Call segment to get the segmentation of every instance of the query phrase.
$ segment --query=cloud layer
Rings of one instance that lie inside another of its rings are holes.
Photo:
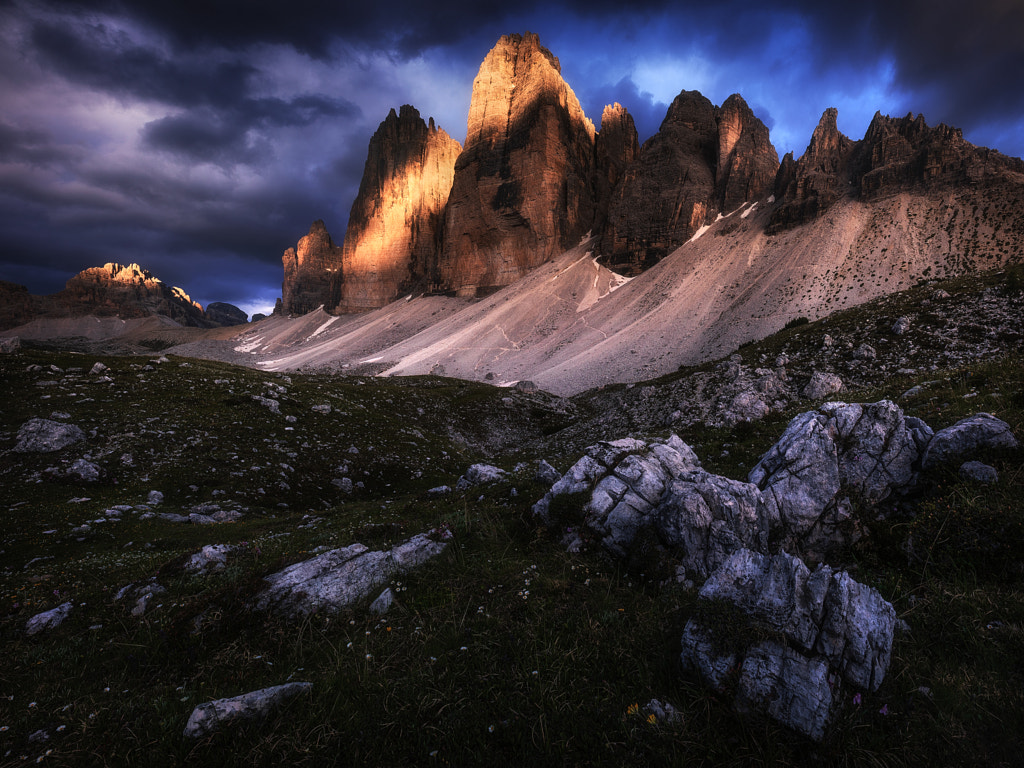
[[[267,311],[280,291],[280,254],[321,217],[340,241],[356,193],[370,136],[390,108],[409,102],[463,141],[471,86],[480,62],[501,34],[533,30],[556,56],[588,115],[598,121],[603,105],[617,100],[633,113],[643,141],[656,131],[672,98],[683,89],[700,91],[717,104],[739,91],[771,130],[776,149],[801,154],[823,109],[838,106],[840,130],[860,139],[876,109],[887,114],[923,113],[930,124],[944,122],[964,129],[966,139],[1017,156],[1024,154],[1024,109],[1017,80],[1024,67],[1024,5],[1014,0],[981,0],[968,7],[950,0],[871,0],[851,6],[784,0],[770,5],[743,0],[689,6],[665,2],[522,2],[498,11],[483,3],[338,3],[331,0],[181,0],[139,3],[116,0],[18,0],[0,3],[0,242],[0,279],[23,283],[36,293],[52,293],[80,269],[110,261],[137,262],[202,302],[229,301],[249,311]]]

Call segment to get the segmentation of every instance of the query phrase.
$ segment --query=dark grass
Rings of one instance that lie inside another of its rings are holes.
[[[0,409],[0,447],[8,449],[22,421],[60,409],[95,436],[57,456],[0,456],[0,632],[5,653],[0,686],[0,765],[228,765],[491,765],[496,762],[537,765],[1019,765],[1024,749],[1024,478],[1020,451],[985,456],[1002,477],[995,487],[978,486],[943,468],[924,477],[918,493],[893,505],[888,518],[864,517],[868,536],[834,563],[881,591],[911,628],[897,642],[887,680],[876,694],[841,691],[832,730],[816,745],[771,723],[741,719],[717,696],[679,670],[679,637],[697,606],[696,591],[614,566],[597,553],[565,554],[555,532],[532,525],[528,507],[544,493],[527,468],[494,486],[439,498],[426,495],[428,487],[453,482],[469,464],[486,456],[507,469],[533,454],[554,406],[540,399],[510,412],[500,399],[510,392],[448,380],[380,381],[270,375],[213,363],[175,359],[138,379],[146,359],[106,358],[117,383],[111,391],[80,378],[82,396],[35,386],[29,363],[90,368],[93,358],[39,350],[0,359],[6,398]],[[421,570],[394,581],[398,604],[385,618],[356,610],[289,623],[250,608],[263,576],[320,550],[360,541],[377,549],[443,523],[456,533],[449,550]],[[1018,356],[930,375],[938,383],[900,405],[938,429],[979,410],[991,411],[1024,435],[1024,365]],[[181,738],[185,722],[197,703],[291,680],[310,680],[314,687],[263,723],[241,725],[194,743]],[[799,409],[735,430],[693,429],[684,434],[710,471],[742,479]],[[249,511],[239,522],[214,526],[178,524],[126,514],[121,522],[96,523],[81,542],[70,531],[115,504],[141,504],[153,487],[166,493],[162,511],[184,511],[201,501],[235,502]],[[87,487],[46,480],[45,469],[88,452],[109,473],[104,483]],[[182,558],[208,542],[239,545],[226,572],[198,578],[181,571]],[[131,601],[113,602],[118,588],[156,576],[167,591],[142,618],[131,616]],[[76,608],[62,627],[32,639],[22,633],[27,618],[68,599]],[[641,708],[653,697],[672,703],[684,716],[674,726],[648,723]],[[287,387],[276,418],[250,399],[268,380]],[[898,395],[916,381],[901,376],[848,398],[865,402]],[[329,483],[345,460],[365,488],[349,497]],[[331,415],[309,411],[317,403],[331,403]],[[813,323],[783,333],[810,333]],[[41,729],[49,740],[29,741]]]

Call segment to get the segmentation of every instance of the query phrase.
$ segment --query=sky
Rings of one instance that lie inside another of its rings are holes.
[[[716,104],[739,92],[767,126],[778,154],[801,156],[824,109],[836,106],[840,131],[860,140],[876,111],[893,116],[922,113],[929,125],[944,123],[961,128],[967,141],[1024,157],[1024,0],[863,0],[849,5],[807,0],[649,1],[518,0],[514,3],[320,0],[0,0],[0,279],[26,285],[33,294],[54,293],[80,270],[109,262],[138,263],[166,283],[182,287],[198,302],[228,301],[249,313],[270,311],[281,292],[281,256],[320,218],[340,244],[362,173],[369,139],[389,110],[410,103],[463,143],[473,80],[484,57],[502,34],[533,31],[561,62],[562,74],[596,125],[604,105],[618,101],[634,116],[642,142],[655,133],[671,101],[681,90],[698,90]]]

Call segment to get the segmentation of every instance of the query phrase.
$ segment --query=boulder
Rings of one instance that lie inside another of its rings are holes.
[[[784,552],[769,556],[743,549],[732,554],[708,579],[698,594],[702,606],[688,622],[683,632],[681,660],[684,668],[696,672],[703,680],[721,693],[731,693],[732,670],[740,669],[733,704],[739,712],[764,714],[816,740],[824,737],[839,679],[861,690],[874,691],[881,685],[890,662],[896,625],[895,609],[875,590],[853,580],[846,572],[834,572],[824,564],[812,572],[800,559]],[[745,627],[716,617],[734,610],[744,619]]]
[[[466,472],[456,483],[455,490],[462,491],[474,486],[499,482],[507,476],[506,471],[492,465],[482,464],[473,464],[468,468]]]
[[[77,426],[35,417],[22,425],[17,434],[17,442],[13,450],[20,453],[41,452],[55,452],[84,439],[85,435]]]
[[[834,547],[850,543],[859,536],[856,523],[850,516],[851,498],[875,505],[894,493],[906,490],[916,481],[915,467],[920,457],[918,439],[925,433],[915,420],[909,424],[899,407],[888,400],[870,404],[825,403],[819,410],[800,414],[792,420],[779,440],[760,460],[747,478],[762,490],[767,504],[776,511],[783,529],[782,547],[819,559]]]
[[[1007,423],[987,413],[980,413],[964,419],[949,427],[936,432],[929,443],[922,460],[922,466],[927,469],[947,463],[960,461],[982,450],[1015,449],[1019,444]]]
[[[661,542],[672,550],[689,572],[700,578],[706,577],[735,551],[745,547],[767,552],[771,535],[778,524],[778,518],[772,516],[773,509],[766,504],[760,490],[755,485],[732,480],[699,469],[682,475],[670,483],[655,512],[655,526]]]
[[[31,617],[27,622],[25,626],[26,633],[31,636],[57,627],[67,618],[70,613],[73,606],[71,602],[65,602],[57,607],[44,612],[39,613]]]
[[[263,720],[284,703],[300,694],[307,693],[312,690],[312,682],[292,682],[251,692],[237,696],[210,701],[196,706],[189,718],[183,733],[185,738],[196,739],[203,738],[215,732],[223,726],[240,721]]]
[[[20,338],[16,336],[12,337],[0,337],[0,354],[7,354],[16,352],[21,349],[21,345]]]
[[[958,470],[958,474],[961,478],[975,482],[988,484],[992,484],[998,482],[998,473],[996,469],[991,466],[978,461],[970,461],[962,464]]]
[[[260,610],[272,610],[293,618],[309,615],[319,611],[334,613],[362,601],[396,575],[416,568],[445,549],[446,543],[433,540],[424,534],[420,534],[386,551],[370,551],[364,545],[357,543],[341,549],[330,550],[310,559],[296,563],[265,578],[266,587],[256,596],[254,606]]]
[[[668,483],[688,471],[699,468],[700,463],[692,449],[673,434],[667,441],[649,443],[630,438],[598,443],[586,449],[586,454],[569,469],[533,507],[533,512],[546,526],[558,523],[551,514],[551,503],[558,495],[588,493],[589,499],[581,511],[584,534],[597,538],[608,551],[619,556],[626,555],[641,528],[648,527],[653,523],[655,506],[659,503]],[[567,543],[573,549],[582,543],[577,532]]]
[[[73,462],[71,466],[56,475],[61,479],[69,482],[82,483],[94,483],[100,481],[103,477],[104,473],[101,467],[94,463],[85,459],[79,458]]]
[[[816,400],[824,398],[841,391],[843,387],[843,383],[840,377],[832,373],[815,371],[802,392],[803,397],[807,399]]]
[[[230,545],[218,544],[216,545],[205,545],[199,552],[192,554],[184,566],[186,572],[202,575],[217,571],[222,571],[226,568],[228,556],[236,549]]]

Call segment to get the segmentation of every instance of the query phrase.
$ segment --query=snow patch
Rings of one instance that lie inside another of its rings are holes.
[[[774,195],[774,194],[768,198],[767,202],[770,204],[774,203],[776,199]]]
[[[307,341],[317,336],[322,333],[334,322],[339,319],[338,316],[332,316],[312,333],[307,339]]]
[[[688,242],[688,243],[692,243],[699,239],[703,234],[711,228],[711,224],[705,224],[700,227],[694,234]]]
[[[740,218],[744,219],[748,217],[750,213],[754,211],[757,205],[757,202],[755,202],[750,205],[750,207],[743,211]]]
[[[383,356],[378,356],[361,361],[362,364],[365,364],[377,362],[383,360]]]
[[[258,336],[235,347],[233,351],[245,353],[255,353],[255,351],[263,342],[263,338]]]

